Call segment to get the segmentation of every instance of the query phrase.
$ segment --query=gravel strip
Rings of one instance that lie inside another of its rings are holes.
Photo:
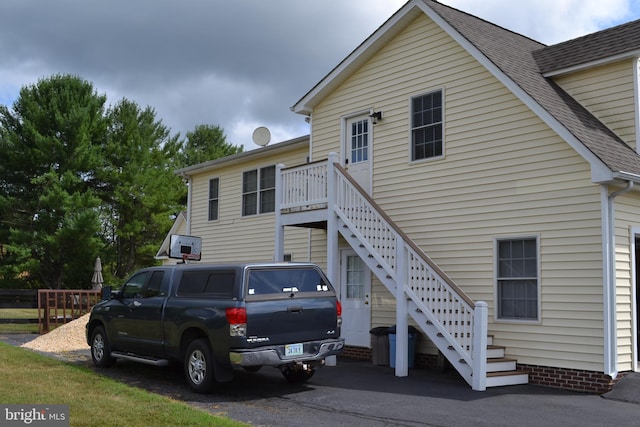
[[[22,347],[37,351],[49,353],[71,352],[81,350],[89,350],[89,346],[86,342],[85,333],[85,328],[90,316],[90,312],[81,317],[70,322],[66,323],[47,333],[39,336],[33,340],[21,345]]]

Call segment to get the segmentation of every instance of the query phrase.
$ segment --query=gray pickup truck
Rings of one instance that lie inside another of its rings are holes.
[[[319,267],[308,263],[254,263],[226,265],[197,264],[151,267],[137,272],[116,292],[106,288],[101,302],[94,306],[86,330],[87,341],[91,349],[93,363],[98,367],[109,367],[119,358],[160,366],[176,361],[183,363],[186,380],[195,392],[207,393],[218,382],[232,381],[235,366],[254,372],[264,365],[278,368],[289,382],[303,382],[310,378],[326,357],[340,354],[345,342],[340,338],[341,306],[331,285]]]

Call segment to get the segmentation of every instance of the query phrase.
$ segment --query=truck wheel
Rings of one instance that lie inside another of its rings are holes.
[[[103,327],[98,325],[94,330],[91,337],[91,354],[93,363],[96,367],[105,368],[113,365],[116,361],[111,356],[111,352],[107,337]]]
[[[282,374],[287,381],[291,383],[303,383],[310,379],[314,375],[315,371],[311,368],[306,369],[302,366],[298,365],[294,365],[290,366],[286,366],[281,369]]]
[[[184,366],[186,379],[190,388],[196,392],[201,393],[208,393],[214,384],[213,359],[208,342],[204,339],[196,339],[189,344],[184,361]]]

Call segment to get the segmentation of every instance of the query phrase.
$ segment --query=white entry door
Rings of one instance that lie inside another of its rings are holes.
[[[345,167],[358,184],[363,187],[367,193],[371,193],[371,169],[372,145],[372,123],[369,115],[365,115],[350,118],[346,120],[346,127],[344,147],[345,159]]]
[[[341,251],[341,301],[343,309],[342,312],[342,335],[347,345],[366,347],[370,347],[370,339],[371,311],[370,301],[371,287],[371,276],[370,271],[361,259],[353,250],[347,249]]]

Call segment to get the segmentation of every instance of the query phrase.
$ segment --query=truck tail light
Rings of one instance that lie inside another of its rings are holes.
[[[230,328],[230,336],[242,337],[246,336],[246,332],[247,314],[245,308],[227,308],[225,312]]]
[[[341,326],[342,320],[341,316],[342,314],[342,306],[339,300],[336,300],[336,304],[337,322],[338,326]]]

